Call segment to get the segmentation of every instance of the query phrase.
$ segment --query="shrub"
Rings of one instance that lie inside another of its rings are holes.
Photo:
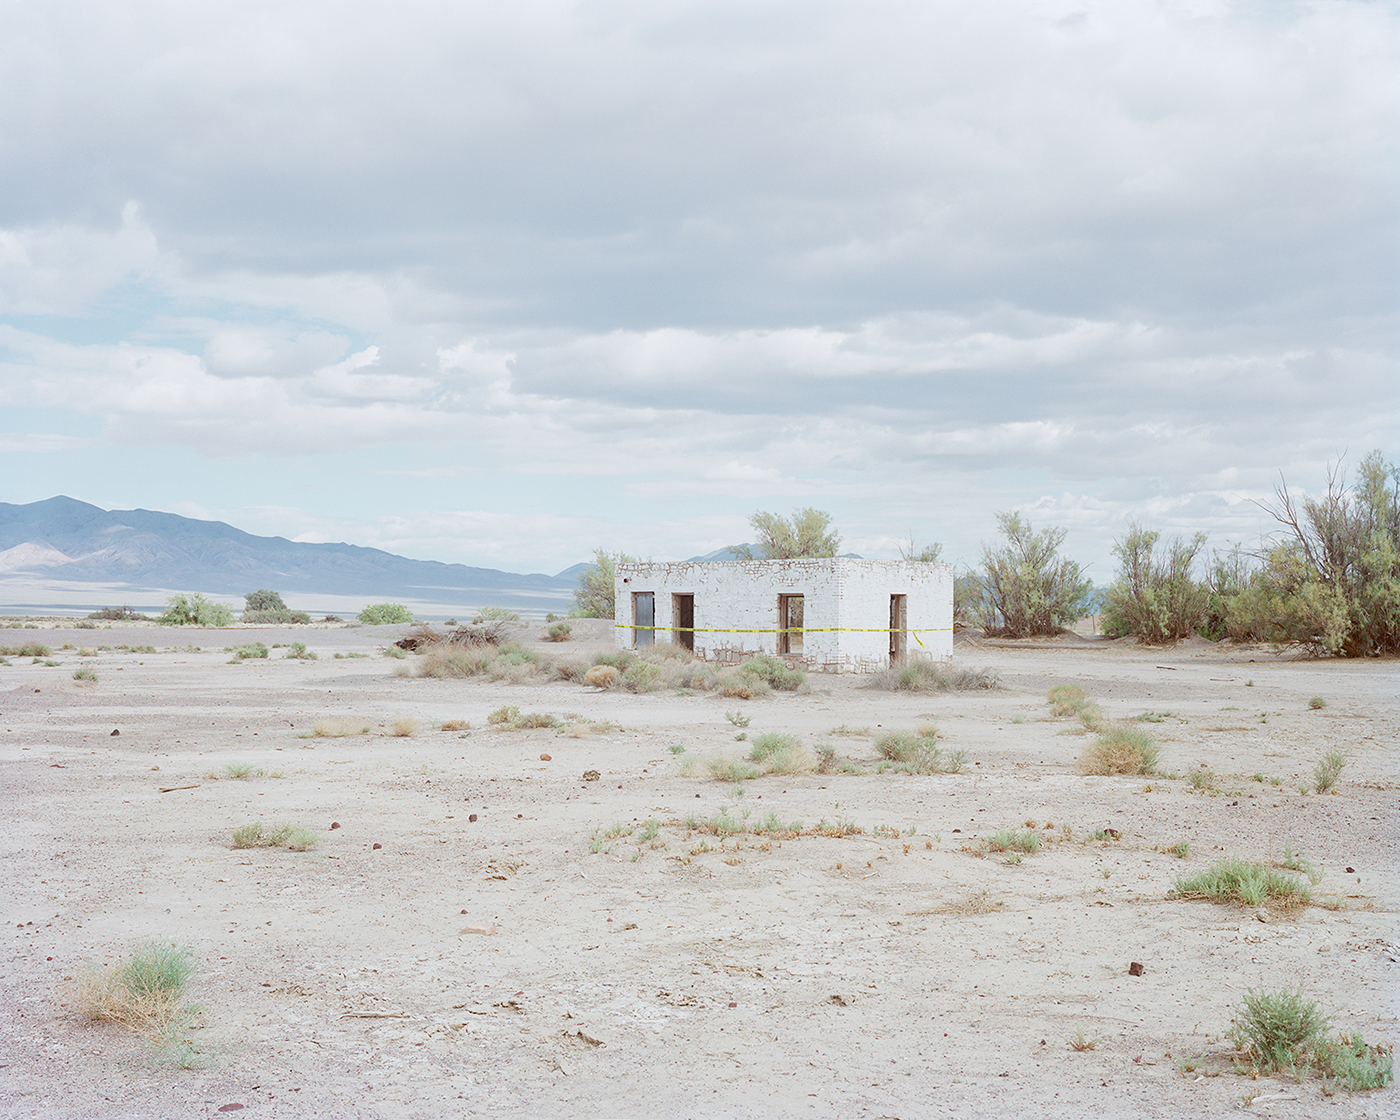
[[[648,661],[639,659],[632,662],[623,674],[621,684],[629,691],[636,693],[646,693],[664,687],[663,675],[659,667]]]
[[[72,679],[81,682],[96,682],[99,678],[93,669],[84,666],[79,668],[72,673]]]
[[[1295,499],[1284,482],[1276,490],[1276,504],[1264,507],[1282,527],[1282,539],[1262,556],[1262,569],[1251,574],[1249,585],[1226,602],[1230,630],[1249,632],[1267,640],[1299,643],[1317,652],[1354,656],[1400,653],[1400,466],[1385,461],[1379,451],[1373,451],[1361,463],[1359,484],[1349,489],[1339,464],[1330,470],[1325,495]]]
[[[756,535],[756,546],[743,545],[733,546],[731,552],[736,560],[769,559],[827,558],[836,556],[840,546],[840,534],[830,528],[831,516],[825,512],[809,507],[794,510],[791,520],[778,514],[760,511],[751,516],[750,523]]]
[[[1317,696],[1313,696],[1308,702],[1309,709],[1314,710],[1319,710],[1323,709],[1327,706],[1327,702],[1323,697]]]
[[[937,745],[938,730],[930,725],[918,729],[915,733],[891,732],[877,738],[875,742],[876,752],[887,761],[880,766],[881,772],[890,769],[912,774],[957,773],[965,766],[966,752],[961,750],[946,752]]]
[[[237,661],[252,659],[268,659],[270,652],[267,646],[260,642],[256,642],[237,648],[232,651],[234,655],[233,659]]]
[[[319,834],[306,828],[283,823],[265,828],[261,822],[253,822],[234,830],[232,837],[232,848],[243,849],[266,847],[284,847],[296,851],[304,851],[319,845],[321,838]]]
[[[1021,637],[1058,633],[1086,613],[1093,586],[1078,563],[1056,556],[1066,531],[1056,528],[1034,532],[1029,522],[1016,513],[999,513],[996,518],[1007,544],[995,551],[983,544],[982,571],[974,584],[968,586],[969,612],[988,636]]]
[[[479,608],[475,613],[472,619],[474,625],[497,621],[504,622],[517,622],[522,620],[519,613],[498,604],[494,604],[486,607]]]
[[[752,747],[748,757],[750,761],[760,764],[767,773],[790,775],[811,772],[816,766],[816,761],[808,750],[792,736],[770,732],[756,735],[752,741]]]
[[[546,635],[546,640],[553,642],[563,642],[571,640],[572,627],[568,622],[556,622],[549,626]]]
[[[602,549],[595,549],[593,562],[584,568],[578,575],[578,588],[574,590],[575,606],[571,614],[576,617],[615,618],[615,581],[617,563],[635,563],[637,558],[623,553],[609,553]]]
[[[1000,830],[983,841],[984,849],[995,852],[1021,852],[1027,854],[1033,854],[1038,851],[1041,842],[1039,834],[1033,830],[1028,829],[1020,833],[1010,830]]]
[[[259,590],[245,594],[245,611],[284,611],[288,609],[279,592],[266,589]]]
[[[718,781],[738,782],[759,777],[761,770],[750,761],[737,759],[729,755],[716,755],[703,760],[711,778]]]
[[[304,625],[312,622],[311,616],[306,612],[287,609],[278,610],[244,611],[239,619],[245,624],[266,625]]]
[[[488,725],[499,726],[512,724],[520,718],[520,710],[518,706],[506,705],[493,710],[488,716]]]
[[[1341,751],[1333,749],[1328,751],[1324,757],[1313,767],[1314,787],[1316,792],[1320,794],[1331,792],[1335,787],[1341,772],[1347,762],[1347,756]]]
[[[289,645],[288,652],[283,656],[287,659],[296,659],[311,660],[318,659],[318,655],[313,651],[309,651],[304,643],[300,642],[294,642]]]
[[[1312,898],[1310,888],[1296,878],[1258,862],[1248,862],[1228,857],[1195,875],[1178,877],[1174,882],[1171,897],[1187,900],[1202,900],[1224,903],[1232,902],[1255,907],[1269,903],[1284,910],[1308,904]]]
[[[1135,634],[1141,642],[1159,644],[1188,637],[1205,623],[1209,592],[1206,584],[1193,578],[1192,572],[1197,554],[1206,541],[1205,533],[1198,533],[1188,541],[1178,537],[1166,543],[1163,553],[1156,552],[1160,534],[1132,524],[1125,538],[1115,543],[1113,550],[1119,559],[1119,572],[1105,599],[1103,627],[1106,633]]]
[[[148,616],[134,610],[128,606],[118,608],[104,607],[91,613],[87,618],[97,620],[122,621],[148,621]]]
[[[401,717],[394,720],[389,726],[387,733],[393,737],[412,737],[419,728],[419,721],[411,717]]]
[[[0,646],[0,655],[37,658],[48,657],[52,652],[52,648],[36,641],[28,641],[16,646]]]
[[[224,627],[232,624],[234,620],[232,610],[223,604],[213,602],[201,594],[178,594],[169,598],[166,610],[154,620],[161,625],[191,625]]]
[[[121,1023],[155,1043],[170,1043],[196,1010],[186,1004],[188,990],[195,971],[196,955],[193,946],[169,941],[151,941],[139,944],[128,959],[105,971],[88,964],[79,978],[78,1003],[83,1013],[93,1020]]]
[[[777,658],[771,655],[761,654],[742,663],[739,667],[740,672],[764,681],[770,688],[777,690],[795,691],[806,682],[806,676],[801,670],[789,669]]]
[[[487,673],[495,659],[494,653],[485,649],[470,649],[443,644],[430,647],[419,656],[418,675],[441,679],[470,677]]]
[[[357,617],[360,622],[369,625],[411,624],[413,620],[412,612],[405,606],[395,603],[382,603],[366,606]]]
[[[1116,729],[1100,735],[1085,751],[1080,762],[1081,772],[1091,775],[1119,775],[1152,773],[1156,770],[1161,750],[1144,732],[1120,729]]]
[[[1333,1080],[1351,1093],[1382,1088],[1393,1081],[1393,1053],[1387,1046],[1368,1046],[1359,1034],[1330,1037],[1327,1032],[1328,1022],[1315,1001],[1305,999],[1301,990],[1272,992],[1250,989],[1235,1011],[1234,1024],[1230,1032],[1231,1041],[1246,1055],[1254,1071],[1269,1073],[1285,1073],[1301,1078],[1309,1074]]]
[[[619,672],[615,667],[608,665],[594,665],[584,675],[584,683],[600,689],[608,689],[614,687],[619,678]]]
[[[999,677],[991,670],[963,668],[955,670],[948,666],[933,662],[917,660],[902,665],[884,668],[872,673],[864,686],[878,690],[924,692],[994,689],[999,687]]]

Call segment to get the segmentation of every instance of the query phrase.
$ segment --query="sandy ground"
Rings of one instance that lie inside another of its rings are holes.
[[[873,692],[854,677],[813,677],[810,693],[737,703],[703,695],[601,693],[581,686],[403,678],[382,652],[395,628],[229,631],[0,629],[0,644],[156,645],[158,653],[99,651],[96,684],[75,683],[76,649],[0,667],[0,745],[5,803],[0,1113],[7,1117],[201,1117],[233,1105],[265,1117],[642,1116],[692,1117],[1209,1116],[1240,1111],[1295,1118],[1396,1116],[1396,1092],[1324,1096],[1319,1083],[1181,1073],[1183,1056],[1228,1071],[1230,1011],[1249,988],[1301,985],[1343,1027],[1392,1046],[1400,1035],[1397,663],[1299,661],[1201,643],[1165,651],[1091,640],[959,645],[958,662],[999,672],[999,691],[915,696]],[[182,1069],[116,1025],[88,1023],[74,1010],[73,981],[85,962],[113,962],[142,938],[174,938],[197,947],[202,1068]],[[1164,771],[1215,770],[1219,790],[1194,793],[1185,779],[1079,777],[1074,721],[1050,719],[1045,690],[1076,681],[1115,718],[1170,712],[1145,728],[1164,746]],[[1166,898],[1174,879],[1224,855],[1279,859],[1290,844],[1321,869],[1320,905],[1284,915]],[[836,745],[863,773],[758,778],[742,788],[678,774],[673,744],[690,756],[740,747],[725,711],[741,707],[755,732],[777,730]],[[922,777],[877,772],[872,739],[833,728],[910,729],[931,721],[969,761],[963,774]],[[728,811],[860,825],[858,836],[717,842],[679,823]],[[231,830],[258,819],[326,830],[316,850],[233,850]],[[488,728],[487,714],[502,705],[617,726],[572,734]],[[1019,864],[966,851],[991,832],[1032,822],[1047,842]],[[227,645],[305,640],[320,658],[228,664]],[[1350,754],[1336,797],[1298,794],[1315,761],[1334,746]],[[656,848],[621,836],[610,852],[592,852],[594,830],[662,821]],[[372,731],[349,738],[305,737],[322,718],[351,717]],[[609,640],[606,627],[583,626],[570,654]],[[222,777],[229,764],[249,764],[281,777]],[[410,738],[385,734],[399,717],[422,724]],[[1098,1046],[1078,1053],[1066,1041],[1081,1031]],[[470,731],[434,730],[450,719],[470,720]],[[1186,840],[1184,861],[1162,850]]]

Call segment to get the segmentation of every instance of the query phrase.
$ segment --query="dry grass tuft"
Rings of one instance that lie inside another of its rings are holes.
[[[619,673],[617,669],[608,665],[595,665],[584,674],[584,682],[589,685],[602,690],[611,689],[616,685],[619,679]]]
[[[328,718],[318,720],[314,723],[311,733],[311,737],[322,737],[335,738],[366,734],[370,730],[369,725],[361,721],[347,718],[333,719]]]
[[[1136,731],[1117,729],[1100,735],[1095,742],[1086,748],[1079,761],[1079,770],[1086,775],[1130,775],[1155,773],[1160,755],[1160,749],[1146,734]]]
[[[441,730],[446,731],[462,731],[471,729],[470,721],[458,719],[444,721],[441,725]]]
[[[81,1012],[93,1020],[121,1023],[154,1043],[167,1044],[195,1011],[186,1002],[189,985],[194,973],[196,955],[192,946],[163,941],[150,941],[137,947],[128,960],[104,970],[88,965],[79,977],[77,999]]]
[[[417,719],[410,717],[399,717],[392,722],[385,733],[392,737],[412,737],[419,729],[420,725]]]
[[[999,899],[992,899],[987,889],[945,903],[931,910],[917,912],[918,916],[929,914],[972,916],[995,912],[1004,907],[1005,903]]]

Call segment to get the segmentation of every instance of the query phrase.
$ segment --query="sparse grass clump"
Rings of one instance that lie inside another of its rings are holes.
[[[323,738],[336,738],[367,734],[371,727],[362,721],[347,718],[335,719],[318,719],[313,725],[311,732],[306,737]]]
[[[1298,879],[1261,863],[1243,861],[1230,856],[1194,875],[1177,877],[1169,897],[1187,900],[1202,900],[1220,903],[1234,903],[1257,907],[1267,904],[1285,910],[1306,905],[1312,901],[1311,889]]]
[[[479,609],[475,612],[471,621],[473,625],[479,625],[490,622],[521,622],[521,615],[515,611],[498,604],[494,604]]]
[[[318,653],[308,650],[304,642],[294,642],[289,645],[288,651],[284,656],[285,659],[312,660],[318,659]]]
[[[986,852],[1018,854],[1035,854],[1039,849],[1042,840],[1034,829],[1027,829],[1018,833],[1014,830],[999,830],[983,840],[978,846],[977,854],[985,854]]]
[[[28,641],[16,646],[6,646],[0,645],[0,655],[7,656],[38,658],[44,658],[50,656],[52,652],[52,648],[37,641]]]
[[[166,941],[150,941],[138,945],[127,960],[105,970],[89,964],[79,976],[77,998],[80,1010],[92,1020],[121,1023],[159,1047],[180,1047],[183,1055],[182,1064],[187,1064],[193,1049],[182,1043],[181,1036],[199,1009],[187,1004],[188,992],[195,970],[196,954],[192,945]]]
[[[931,726],[922,726],[914,732],[892,732],[876,738],[875,747],[884,761],[879,768],[882,773],[888,770],[912,774],[958,773],[966,763],[966,751],[944,751],[937,743],[938,730]]]
[[[1115,729],[1099,735],[1095,742],[1086,748],[1080,759],[1081,772],[1090,775],[1126,775],[1155,773],[1160,756],[1160,748],[1143,732],[1121,729]]]
[[[72,674],[72,679],[81,683],[95,683],[98,679],[96,672],[88,667],[84,666],[75,670]]]
[[[954,669],[948,663],[914,660],[903,665],[881,669],[870,675],[865,686],[875,690],[925,692],[987,690],[999,688],[999,678],[993,670],[964,668]]]
[[[704,759],[703,764],[712,780],[736,783],[759,777],[761,772],[758,766],[747,760],[739,759],[727,754],[718,754]]]
[[[1188,776],[1188,782],[1192,789],[1202,791],[1216,788],[1217,777],[1214,771],[1207,768],[1193,770]]]
[[[1317,793],[1324,794],[1334,790],[1341,772],[1347,762],[1347,757],[1344,752],[1332,749],[1313,767],[1314,788]]]
[[[1327,702],[1322,696],[1315,696],[1309,699],[1308,704],[1309,709],[1314,710],[1319,710],[1323,709],[1327,706]]]
[[[267,847],[285,847],[294,851],[304,851],[317,846],[321,841],[321,836],[313,830],[284,823],[266,827],[260,822],[253,822],[232,831],[232,848],[245,849]]]
[[[260,642],[256,642],[240,647],[232,648],[233,657],[231,661],[238,662],[253,659],[269,659],[270,652],[267,646]]]
[[[412,737],[418,730],[420,725],[417,719],[410,717],[399,717],[390,723],[385,733],[392,737]]]
[[[520,710],[518,706],[512,705],[503,705],[488,714],[488,724],[495,726],[500,726],[514,723],[520,716]]]
[[[471,726],[469,721],[461,719],[453,719],[444,721],[439,728],[444,731],[461,731],[470,730]]]
[[[547,641],[556,642],[563,642],[571,640],[572,627],[570,623],[559,621],[549,626],[545,636]]]
[[[756,735],[753,739],[749,760],[761,765],[766,773],[789,775],[807,773],[816,768],[816,761],[810,751],[792,736],[770,732]]]

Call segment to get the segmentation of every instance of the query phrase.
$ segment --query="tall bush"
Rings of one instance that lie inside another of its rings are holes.
[[[984,544],[982,566],[976,586],[967,586],[968,611],[988,636],[1020,637],[1056,634],[1084,615],[1094,586],[1077,562],[1057,556],[1067,531],[1051,527],[1035,533],[1029,521],[1010,511],[997,514],[998,523],[1006,543],[996,551]]]
[[[1360,464],[1358,484],[1350,488],[1339,464],[1329,471],[1326,493],[1316,498],[1291,494],[1285,481],[1277,488],[1275,504],[1263,506],[1282,526],[1280,538],[1265,554],[1263,566],[1247,590],[1238,596],[1231,612],[1240,626],[1260,626],[1271,640],[1297,642],[1320,652],[1354,656],[1400,653],[1400,468],[1373,450]]]
[[[1124,539],[1115,542],[1113,550],[1119,559],[1119,572],[1105,599],[1103,626],[1106,633],[1134,634],[1144,643],[1164,643],[1191,636],[1205,621],[1209,592],[1206,584],[1194,578],[1195,558],[1206,541],[1205,533],[1198,533],[1188,540],[1176,536],[1159,549],[1160,534],[1133,523]]]
[[[637,558],[620,552],[610,553],[600,548],[595,550],[593,562],[580,572],[578,578],[579,586],[574,590],[575,606],[571,613],[573,617],[613,619],[615,615],[615,581],[617,563],[635,563]]]
[[[229,626],[234,620],[232,610],[223,604],[212,601],[200,593],[187,594],[177,594],[169,598],[167,608],[155,621],[162,625]]]
[[[751,516],[750,523],[756,535],[756,544],[752,547],[745,545],[733,546],[732,553],[740,560],[765,559],[830,558],[836,556],[841,542],[840,533],[830,527],[831,514],[808,507],[795,510],[790,519],[778,514],[760,511]]]

